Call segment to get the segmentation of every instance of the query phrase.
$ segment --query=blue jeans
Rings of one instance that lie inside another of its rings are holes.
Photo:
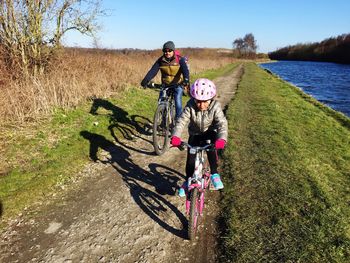
[[[182,86],[179,85],[174,87],[174,94],[175,106],[176,112],[175,117],[176,119],[179,118],[182,112],[182,102],[183,90]]]

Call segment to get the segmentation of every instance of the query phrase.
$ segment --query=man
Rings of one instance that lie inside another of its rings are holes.
[[[182,57],[175,54],[175,44],[171,41],[167,41],[163,46],[163,55],[159,58],[155,62],[142,81],[141,84],[144,88],[147,87],[150,82],[157,74],[160,69],[161,74],[161,78],[162,84],[170,85],[174,85],[174,94],[176,113],[176,119],[181,116],[182,108],[182,103],[183,87],[189,85],[189,70],[185,58]]]

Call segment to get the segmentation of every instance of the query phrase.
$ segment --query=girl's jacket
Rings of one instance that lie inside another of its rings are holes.
[[[181,137],[184,128],[188,125],[188,131],[190,136],[194,135],[198,135],[203,133],[209,130],[215,130],[217,133],[217,139],[223,139],[227,142],[228,131],[228,127],[226,117],[225,117],[219,102],[215,100],[212,100],[207,110],[205,111],[201,111],[197,109],[194,99],[190,99],[187,103],[182,113],[181,117],[179,117],[177,121],[173,132],[173,136]]]

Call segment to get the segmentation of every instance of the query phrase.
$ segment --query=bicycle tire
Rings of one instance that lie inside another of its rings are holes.
[[[172,133],[175,126],[175,119],[176,111],[175,104],[173,103],[171,103],[169,108],[170,110],[170,120],[169,127],[171,127],[171,131]]]
[[[193,188],[191,192],[190,201],[190,209],[188,227],[188,236],[189,240],[194,240],[196,235],[197,225],[198,227],[199,211],[199,192],[197,188]]]
[[[153,143],[154,149],[157,155],[161,155],[168,150],[169,146],[169,123],[167,115],[168,113],[167,106],[165,105],[158,105],[158,106],[155,113],[153,123]]]

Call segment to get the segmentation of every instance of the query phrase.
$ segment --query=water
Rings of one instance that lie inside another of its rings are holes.
[[[333,63],[319,62],[289,61],[279,61],[277,62],[261,64],[261,67],[269,70],[283,79],[302,89],[306,93],[335,110],[341,112],[350,117],[350,65],[346,65]]]

